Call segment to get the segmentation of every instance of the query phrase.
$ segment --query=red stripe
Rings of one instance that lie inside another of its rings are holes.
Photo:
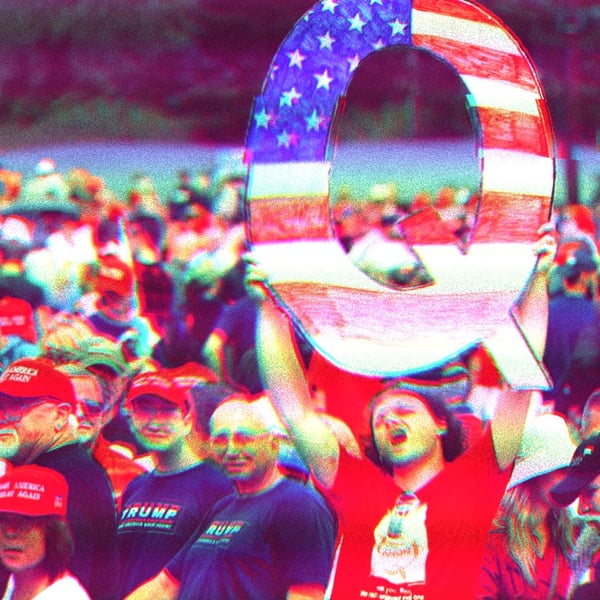
[[[404,219],[399,224],[407,242],[411,245],[419,244],[423,245],[432,244],[454,244],[458,245],[458,239],[452,232],[433,207],[429,207]]]
[[[525,152],[547,157],[553,156],[553,150],[546,134],[545,127],[542,117],[511,111],[482,107],[478,107],[478,113],[482,131],[482,146],[487,149],[503,149],[521,152]]]
[[[264,199],[253,199],[251,203],[250,226],[252,243],[259,243],[308,239],[331,239],[333,234],[329,209],[329,202],[327,197],[296,197],[292,198],[279,197]]]
[[[498,23],[499,21],[491,16],[484,8],[479,6],[472,2],[466,2],[462,0],[413,0],[413,10],[436,13],[441,15],[455,17],[483,23]]]
[[[479,206],[475,228],[471,242],[499,242],[532,243],[538,240],[537,229],[549,220],[551,198],[540,196],[532,196],[521,194],[485,191]]]
[[[441,37],[426,35],[413,35],[413,46],[424,48],[445,59],[463,76],[473,76],[498,80],[519,85],[521,87],[534,92],[538,91],[538,85],[528,60],[522,55],[515,55],[472,44]]]

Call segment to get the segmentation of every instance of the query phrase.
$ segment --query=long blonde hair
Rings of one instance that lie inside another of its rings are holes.
[[[531,587],[536,588],[536,560],[542,558],[546,550],[546,542],[565,558],[570,561],[576,546],[576,521],[565,508],[548,507],[548,511],[540,510],[540,502],[536,500],[537,490],[537,483],[534,478],[507,490],[502,500],[499,511],[494,522],[494,529],[504,532],[507,552],[517,565],[522,575]],[[543,534],[546,526],[550,536],[547,540]]]

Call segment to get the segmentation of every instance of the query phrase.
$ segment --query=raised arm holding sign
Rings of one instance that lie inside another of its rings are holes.
[[[254,270],[248,277],[266,281],[271,300],[261,303],[258,349],[262,374],[308,465],[336,502],[341,519],[342,540],[332,587],[333,600],[472,598],[489,527],[506,486],[532,393],[549,385],[540,361],[545,341],[547,306],[544,271],[555,250],[552,237],[543,237],[536,247],[540,228],[549,218],[554,176],[553,139],[542,90],[526,51],[504,25],[483,7],[466,0],[322,0],[304,16],[283,43],[273,61],[261,95],[256,98],[247,139],[249,170],[246,210]],[[431,286],[403,291],[384,288],[353,266],[336,238],[329,216],[329,162],[326,156],[337,105],[361,61],[379,49],[399,44],[427,50],[455,70],[465,84],[475,124],[482,176],[476,223],[466,247],[461,249],[436,213],[422,212],[400,223],[403,233],[433,278]],[[476,444],[464,450],[461,423],[448,407],[442,383],[416,389],[406,378],[435,367],[480,344],[491,355],[504,382],[494,419]],[[295,348],[289,319],[346,380],[371,378],[371,392],[352,407],[357,416],[365,410],[363,428],[358,417],[351,425],[362,442],[363,457],[348,451],[316,408]]]

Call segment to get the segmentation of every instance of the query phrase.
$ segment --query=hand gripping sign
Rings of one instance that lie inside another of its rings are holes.
[[[543,93],[534,68],[520,43],[492,13],[468,0],[323,0],[307,12],[284,41],[273,60],[260,96],[256,98],[248,131],[246,148],[249,167],[246,206],[249,243],[268,276],[271,291],[320,353],[344,370],[375,376],[403,375],[436,365],[478,343],[485,343],[508,383],[515,388],[546,388],[547,380],[518,325],[513,308],[535,265],[534,246],[539,226],[549,218],[554,178],[553,138]],[[373,281],[353,265],[336,238],[330,215],[328,145],[338,101],[346,92],[355,69],[372,53],[391,46],[406,46],[427,50],[456,70],[468,90],[467,99],[474,110],[481,175],[480,196],[475,227],[468,248],[462,253],[434,211],[417,214],[401,223],[406,236],[434,279],[432,286],[409,290],[392,290]]]

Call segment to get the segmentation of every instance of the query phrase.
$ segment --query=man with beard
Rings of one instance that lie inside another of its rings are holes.
[[[105,472],[79,441],[73,422],[77,403],[73,386],[67,375],[60,372],[48,359],[37,358],[16,360],[0,375],[0,455],[15,465],[34,464],[56,470],[64,476],[70,489],[67,521],[73,534],[75,549],[69,567],[95,600],[114,600],[116,593],[116,517],[112,490]]]

